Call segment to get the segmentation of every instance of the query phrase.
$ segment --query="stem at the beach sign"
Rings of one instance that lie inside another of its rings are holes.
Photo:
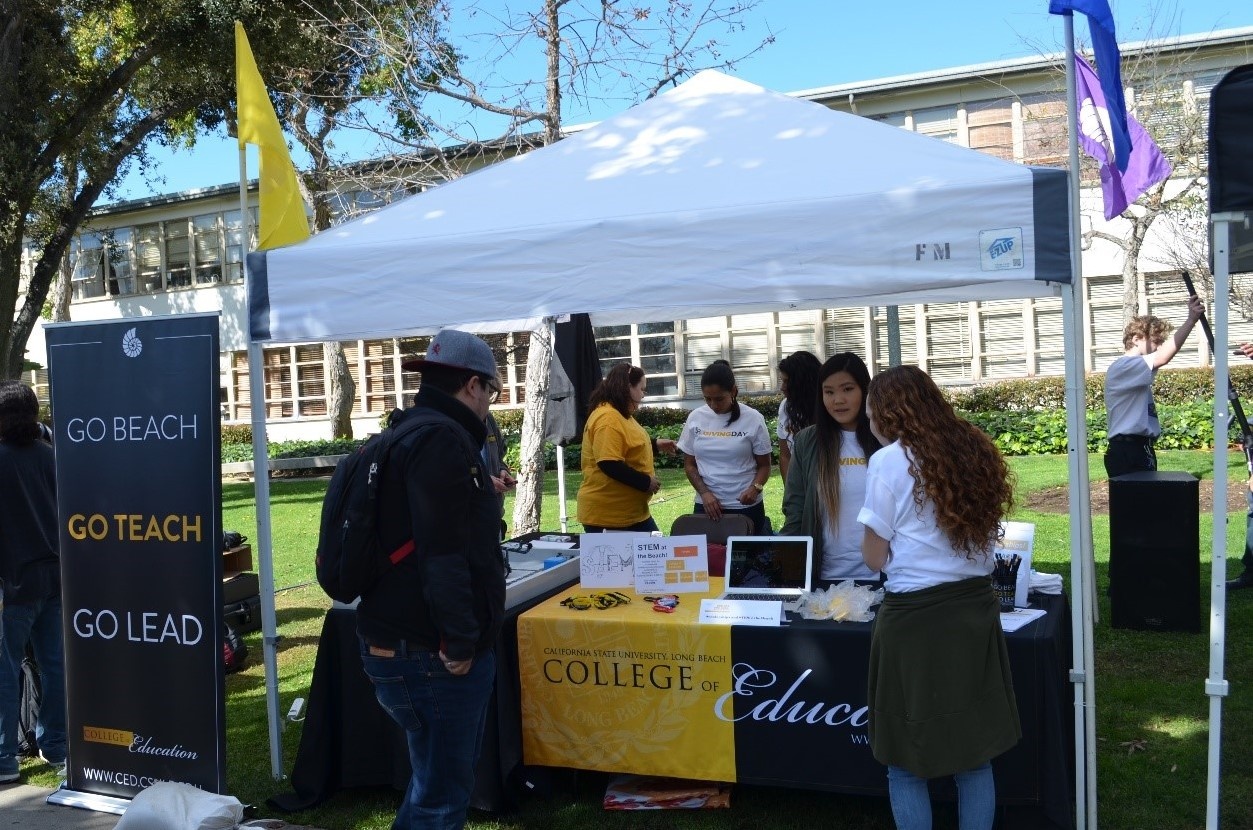
[[[222,646],[219,355],[218,314],[196,314],[52,325],[46,328],[57,468],[69,734],[68,789],[127,799],[158,780],[183,782],[220,793],[225,787],[224,675]]]

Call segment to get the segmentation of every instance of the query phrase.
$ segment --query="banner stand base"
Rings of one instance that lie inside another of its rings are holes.
[[[130,799],[121,798],[93,793],[72,790],[63,784],[60,788],[52,792],[47,799],[47,803],[90,810],[118,815],[122,815],[130,804]]]

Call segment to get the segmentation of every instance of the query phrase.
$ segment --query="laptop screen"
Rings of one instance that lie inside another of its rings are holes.
[[[733,537],[728,540],[726,582],[727,589],[774,589],[807,590],[812,542],[809,537]]]

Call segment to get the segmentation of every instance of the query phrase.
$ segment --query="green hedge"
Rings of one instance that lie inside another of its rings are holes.
[[[949,398],[962,415],[988,433],[1007,456],[1066,453],[1065,384],[1061,377],[1002,381],[949,393]],[[1163,432],[1156,445],[1161,449],[1208,449],[1212,447],[1213,371],[1208,369],[1161,370],[1153,388]],[[1089,452],[1103,451],[1106,441],[1106,418],[1103,402],[1103,374],[1091,374],[1084,379]],[[682,407],[641,407],[636,418],[653,437],[677,439],[690,411]],[[364,439],[353,441],[293,441],[270,444],[273,458],[286,458],[343,454],[360,445]],[[251,428],[247,425],[223,426],[223,462],[252,460]],[[509,409],[494,413],[506,441],[506,463],[517,469],[523,410]],[[761,395],[742,400],[765,415],[770,434],[774,436],[780,395]],[[1232,366],[1232,381],[1242,400],[1253,400],[1253,365],[1241,362]],[[658,455],[658,468],[682,468],[682,456]],[[565,456],[568,469],[579,466],[580,444],[568,445]],[[545,468],[556,467],[556,447],[545,445]],[[1233,424],[1230,439],[1238,442],[1238,427]]]

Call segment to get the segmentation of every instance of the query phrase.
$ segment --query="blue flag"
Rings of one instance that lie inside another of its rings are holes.
[[[1131,152],[1131,142],[1127,122],[1127,113],[1120,68],[1120,55],[1116,38],[1114,21],[1108,0],[1050,0],[1049,9],[1050,14],[1067,15],[1077,11],[1087,16],[1094,55],[1099,70],[1098,77],[1107,104],[1117,169],[1125,173]]]

